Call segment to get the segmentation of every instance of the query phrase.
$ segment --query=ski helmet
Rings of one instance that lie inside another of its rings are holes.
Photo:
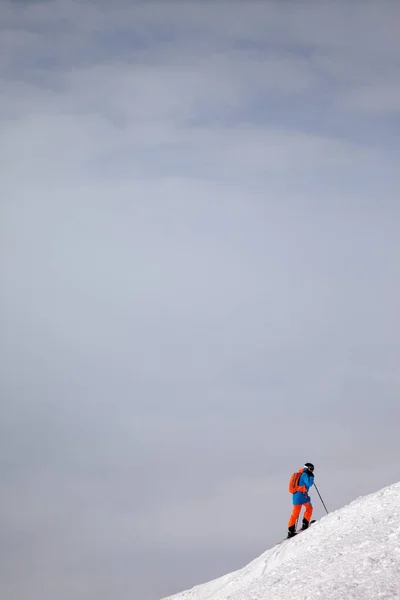
[[[312,472],[314,472],[314,465],[312,463],[306,462],[308,463],[305,463],[304,467],[308,470]]]

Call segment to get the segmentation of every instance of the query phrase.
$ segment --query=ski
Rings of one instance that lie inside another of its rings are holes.
[[[306,529],[301,529],[297,530],[293,536],[286,538],[287,539],[292,539],[290,538],[295,537],[299,534],[307,530],[312,524],[316,522],[316,520],[312,520],[311,522],[310,520],[309,527]]]
[[[297,534],[303,531],[306,531],[306,529],[302,530],[304,529],[300,529],[296,531],[296,535]],[[309,527],[307,529],[314,523],[317,521],[315,520],[311,520],[309,524]]]

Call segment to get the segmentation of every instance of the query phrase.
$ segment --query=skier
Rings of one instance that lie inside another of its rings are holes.
[[[297,488],[293,495],[293,510],[288,523],[288,533],[287,537],[290,538],[296,535],[296,522],[300,514],[302,506],[306,508],[303,519],[301,530],[307,529],[311,520],[313,509],[310,498],[308,494],[309,488],[314,484],[314,465],[311,463],[305,463],[304,467],[298,471],[300,475]]]

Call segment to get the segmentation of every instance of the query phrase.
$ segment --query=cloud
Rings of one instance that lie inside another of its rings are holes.
[[[1,93],[2,283],[2,418],[0,426],[2,480],[2,581],[6,595],[21,598],[69,597],[138,597],[151,600],[240,566],[282,536],[290,504],[285,481],[299,461],[313,460],[330,509],[394,480],[398,407],[397,267],[399,254],[396,113],[398,57],[397,5],[370,2],[338,8],[335,4],[155,2],[78,3],[63,2],[3,3],[0,42]]]
[[[346,106],[354,110],[359,110],[368,113],[396,114],[400,109],[400,86],[394,83],[392,85],[388,84],[383,86],[367,87],[361,88],[349,94],[344,100]]]

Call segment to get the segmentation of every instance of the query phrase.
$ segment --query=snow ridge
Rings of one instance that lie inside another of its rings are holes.
[[[242,569],[163,600],[286,600],[294,596],[298,600],[400,600],[400,482],[367,496],[359,498],[347,506],[326,516],[301,535],[290,540],[286,540],[264,553]]]

